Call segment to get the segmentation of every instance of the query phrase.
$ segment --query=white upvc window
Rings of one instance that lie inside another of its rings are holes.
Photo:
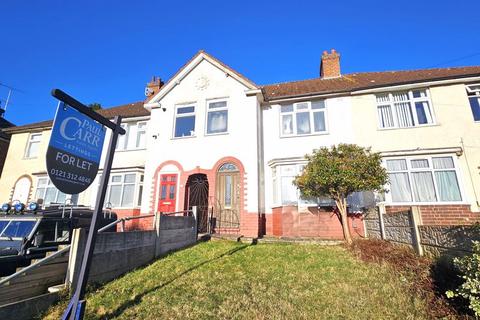
[[[419,156],[413,157],[391,158],[384,160],[389,175],[390,185],[390,192],[386,194],[391,203],[429,203],[462,202],[462,197],[461,190],[458,178],[458,168],[456,168],[453,156],[437,155],[439,156]]]
[[[435,123],[429,92],[427,89],[417,89],[415,90],[377,94],[376,97],[379,128],[405,128],[418,126],[431,125]]]
[[[206,134],[209,135],[219,134],[228,132],[228,105],[227,100],[223,99],[218,99],[207,101],[207,117]]]
[[[327,132],[326,119],[326,109],[324,100],[319,100],[315,101],[308,101],[285,105],[280,106],[280,132],[281,136],[294,136],[315,134]]]
[[[146,147],[146,138],[147,122],[138,122],[137,125],[137,129],[135,147],[138,149],[142,149]]]
[[[125,150],[127,149],[130,127],[128,124],[124,123],[120,126],[125,130],[125,134],[123,135],[119,135],[117,139],[116,151],[117,150]]]
[[[143,121],[138,122],[134,122],[124,123],[120,126],[127,132],[123,135],[119,135],[117,142],[116,150],[129,150],[144,149],[146,146],[146,138],[147,122]]]
[[[34,158],[38,156],[39,149],[41,141],[42,134],[40,133],[31,133],[29,137],[26,148],[25,154],[25,158]]]
[[[176,106],[175,111],[174,127],[173,134],[174,138],[191,137],[195,137],[195,120],[196,116],[195,114],[196,104],[189,104],[187,105],[180,105]]]
[[[135,172],[126,172],[124,173],[113,173],[111,174],[107,192],[106,202],[107,206],[114,208],[133,208],[141,205],[141,195],[143,191],[143,174]]]
[[[44,205],[48,205],[53,203],[64,204],[70,204],[70,202],[67,202],[67,199],[70,199],[72,204],[77,204],[78,199],[78,195],[68,195],[58,190],[48,177],[38,177],[35,197],[35,201],[40,202]]]
[[[274,202],[283,205],[316,205],[317,203],[316,199],[308,199],[302,198],[301,194],[299,190],[293,183],[297,175],[301,174],[305,165],[303,164],[290,164],[286,165],[279,165],[273,168],[273,188]]]
[[[471,84],[473,85],[468,85],[466,86],[467,94],[472,112],[474,119],[474,121],[479,121],[480,123],[480,84]]]

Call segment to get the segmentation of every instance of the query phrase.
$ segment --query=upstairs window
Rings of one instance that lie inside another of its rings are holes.
[[[475,84],[471,85],[467,85],[466,87],[467,93],[474,119],[474,121],[480,121],[480,84]]]
[[[390,184],[390,196],[392,202],[457,202],[462,200],[457,175],[457,170],[452,156],[440,156],[438,157],[428,157],[410,158],[392,159],[386,160],[386,165],[389,176]]]
[[[187,137],[191,137],[195,136],[195,105],[186,105],[182,106],[177,106],[175,113],[174,136],[176,138]]]
[[[305,135],[326,132],[325,109],[325,104],[323,100],[313,101],[302,102],[281,106],[280,114],[281,120],[281,136],[286,136]]]
[[[116,150],[127,150],[144,149],[146,146],[146,134],[147,122],[144,121],[140,122],[136,122],[124,123],[120,126],[127,132],[123,135],[119,135],[117,142]]]
[[[396,92],[376,95],[379,128],[405,128],[426,125],[430,125],[434,123],[433,112],[432,112],[430,99],[427,90],[423,89],[424,90],[413,90],[402,92]]]
[[[147,123],[145,122],[138,122],[137,125],[136,139],[135,146],[138,149],[142,149],[146,147],[146,133]]]
[[[208,102],[207,119],[207,134],[213,134],[226,133],[228,130],[228,109],[226,100],[217,100]]]
[[[25,158],[32,158],[37,157],[41,140],[42,133],[31,133],[29,137],[25,154]]]

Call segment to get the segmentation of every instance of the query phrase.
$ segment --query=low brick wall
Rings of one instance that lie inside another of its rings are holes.
[[[154,230],[154,221],[153,217],[151,218],[146,218],[130,220],[125,222],[125,231],[144,230]],[[113,209],[112,211],[116,213],[118,219],[128,217],[135,217],[141,215],[139,207],[138,209]],[[120,231],[120,225],[118,225],[116,230]]]
[[[424,225],[448,226],[461,225],[470,225],[480,221],[480,213],[471,211],[469,205],[419,205],[418,207],[420,211],[422,223]],[[386,206],[386,214],[410,210],[410,206]]]
[[[330,210],[323,211],[316,208],[308,208],[308,210],[299,212],[297,206],[282,206],[273,208],[272,219],[272,233],[274,236],[287,237],[312,237],[324,239],[343,239],[343,233],[341,224],[335,213]],[[349,216],[349,224],[350,230],[353,237],[364,236],[364,231],[363,222],[361,218]]]

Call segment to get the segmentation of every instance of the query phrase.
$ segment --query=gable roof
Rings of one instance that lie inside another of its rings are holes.
[[[206,60],[229,75],[233,77],[238,81],[243,84],[250,89],[257,89],[258,87],[255,83],[246,77],[235,70],[214,57],[203,50],[199,50],[195,55],[172,76],[161,88],[157,94],[151,99],[146,103],[146,107],[150,107],[148,105],[153,103],[159,100],[169,92],[176,86],[177,82],[182,80],[186,76],[199,64],[204,60]]]
[[[437,81],[458,78],[475,77],[480,75],[480,66],[474,66],[470,67],[442,68],[417,70],[355,73],[346,74],[339,77],[326,79],[318,78],[306,80],[281,83],[262,86],[262,90],[267,101],[281,98],[298,97],[316,94],[323,94],[346,93],[354,91],[378,88],[387,86],[407,84],[436,80]]]
[[[150,112],[143,107],[143,101],[138,101],[140,102],[136,102],[118,106],[105,109],[95,110],[100,114],[105,117],[110,119],[118,115],[124,118],[128,118],[146,116],[150,115]],[[27,132],[32,130],[41,129],[50,129],[53,123],[53,119],[44,121],[3,129],[4,132],[8,133],[12,133]]]

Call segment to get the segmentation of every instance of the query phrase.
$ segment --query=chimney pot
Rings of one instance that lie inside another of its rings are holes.
[[[146,102],[147,102],[155,96],[155,94],[159,92],[164,83],[163,82],[160,77],[155,76],[154,75],[149,83],[147,83],[146,89],[146,93],[147,97],[145,101]]]
[[[341,76],[340,69],[340,55],[335,49],[331,49],[331,53],[328,53],[328,51],[324,51],[321,57],[320,70],[320,76],[322,79],[335,78]]]

